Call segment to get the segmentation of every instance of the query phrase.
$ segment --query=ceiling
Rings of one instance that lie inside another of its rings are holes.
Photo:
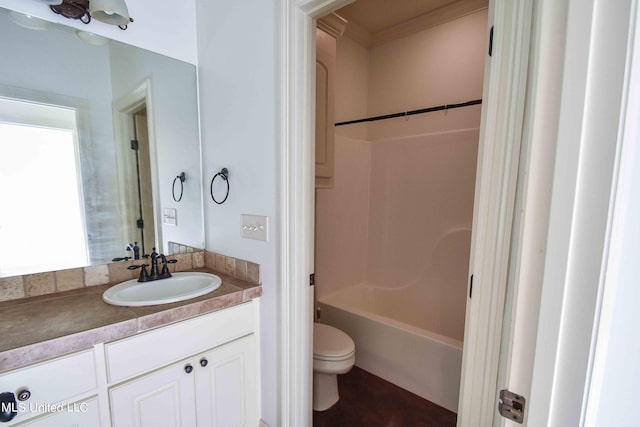
[[[348,20],[347,34],[352,36],[357,33],[356,39],[366,45],[375,45],[446,22],[487,7],[489,0],[358,0],[334,12]]]
[[[356,22],[364,29],[373,34],[409,20],[410,19],[430,12],[436,9],[456,2],[458,0],[359,0],[335,12],[347,20]]]

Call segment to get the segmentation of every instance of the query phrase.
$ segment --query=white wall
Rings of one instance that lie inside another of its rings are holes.
[[[336,63],[335,106],[335,122],[342,122],[367,117],[368,113],[369,70],[370,66],[369,61],[370,51],[366,48],[345,35],[336,40]],[[352,125],[336,127],[336,135],[343,135],[359,139],[366,139],[367,124]]]
[[[276,69],[279,65],[276,43],[278,30],[276,19],[279,4],[274,0],[255,0],[236,2],[202,0],[197,2],[198,30],[198,56],[201,102],[201,123],[205,195],[205,209],[206,249],[260,263],[263,288],[261,302],[261,326],[262,418],[271,426],[278,426],[278,319],[279,285],[277,279],[278,222],[276,217],[278,200],[277,149],[276,129],[278,102]],[[269,242],[241,238],[240,217],[243,213],[265,215],[269,217]],[[223,166],[229,169],[231,190],[227,203],[216,205],[208,194],[210,180]]]
[[[369,77],[368,113],[372,116],[478,99],[482,97],[483,70],[485,55],[487,19],[487,9],[480,11],[404,38],[395,40],[372,49],[370,56],[371,71]]]
[[[134,20],[124,32],[117,27],[94,20],[86,25],[78,21],[65,18],[52,12],[46,3],[38,0],[0,0],[0,6],[32,15],[49,21],[62,23],[82,30],[91,32],[179,59],[194,64],[197,60],[195,0],[186,0],[178,2],[151,0],[129,0],[127,4],[130,15]]]

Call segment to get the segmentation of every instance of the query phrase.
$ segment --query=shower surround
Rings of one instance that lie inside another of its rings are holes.
[[[446,408],[456,412],[460,374],[477,151],[479,107],[469,107],[437,116],[394,120],[377,130],[380,139],[369,141],[336,135],[335,188],[317,190],[316,227],[316,296],[322,312],[320,321],[335,326],[348,333],[356,343],[356,365]],[[436,132],[408,134],[427,129]]]

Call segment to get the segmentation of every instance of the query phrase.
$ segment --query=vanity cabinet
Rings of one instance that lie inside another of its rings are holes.
[[[0,390],[16,400],[18,414],[10,422],[0,422],[0,426],[59,427],[143,427],[196,426],[200,427],[255,426],[259,425],[259,381],[257,339],[258,300],[252,301],[155,328],[117,341],[98,344],[93,348],[6,373],[0,375]]]
[[[50,427],[54,426],[59,427],[98,427],[102,426],[99,414],[98,401],[97,397],[90,400],[70,403],[66,405],[62,412],[54,413],[33,420],[18,424],[21,427]]]
[[[109,394],[112,426],[125,427],[136,425],[141,427],[174,426],[258,426],[258,363],[256,346],[254,301],[178,323],[105,345],[108,375],[110,383]]]
[[[113,388],[109,391],[112,423],[114,427],[137,426],[141,427],[170,426],[196,426],[195,399],[195,392],[193,384],[193,376],[183,371],[188,362],[180,362],[148,374],[138,379]]]
[[[211,350],[181,361],[110,389],[112,420],[113,427],[126,427],[135,425],[140,427],[181,426],[217,427],[228,426],[257,426],[257,400],[254,396],[256,392],[257,383],[255,351],[255,336],[251,334]]]
[[[10,421],[1,423],[2,426],[65,426],[69,425],[88,426],[101,426],[97,401],[98,383],[93,349],[91,349],[13,371],[0,375],[0,392],[13,394],[15,401],[14,409],[18,414]]]

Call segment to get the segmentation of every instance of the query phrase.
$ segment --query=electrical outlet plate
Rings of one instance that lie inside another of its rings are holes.
[[[268,217],[259,215],[255,215],[241,214],[241,221],[242,237],[247,238],[264,241],[268,241]]]
[[[163,216],[162,220],[163,224],[175,226],[177,226],[177,210],[173,208],[166,208],[164,209],[163,210]]]

